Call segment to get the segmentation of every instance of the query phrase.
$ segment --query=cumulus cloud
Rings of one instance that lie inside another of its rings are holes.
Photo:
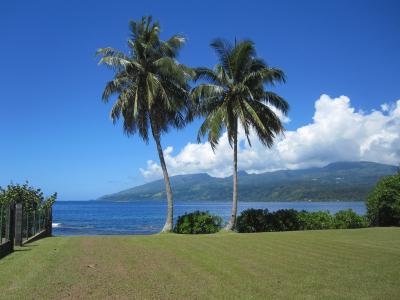
[[[239,129],[238,168],[253,174],[282,169],[293,169],[323,166],[336,161],[371,161],[390,164],[398,164],[400,160],[400,99],[392,105],[382,104],[381,109],[366,113],[362,111],[357,111],[351,106],[350,99],[345,96],[331,98],[327,95],[322,95],[315,103],[315,111],[312,122],[293,131],[287,131],[284,136],[277,137],[275,144],[271,149],[265,148],[257,139],[255,134],[251,134],[252,148],[248,145],[242,129]],[[232,174],[232,151],[225,132],[215,152],[211,148],[207,142],[198,144],[188,143],[181,151],[174,155],[173,147],[169,146],[164,151],[166,161],[170,175],[197,173],[204,172],[217,177],[224,177]],[[162,174],[159,164],[154,161],[149,160],[145,169],[140,169],[143,176],[148,179],[160,178]],[[280,116],[285,123],[291,120]]]

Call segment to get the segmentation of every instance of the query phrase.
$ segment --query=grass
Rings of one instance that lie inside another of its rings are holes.
[[[231,233],[195,236],[168,234],[148,236],[92,237],[56,237],[44,239],[18,249],[12,254],[0,260],[0,299],[64,299],[68,298],[97,299],[109,298],[114,299],[269,299],[273,298],[294,299],[400,299],[400,228],[370,228],[368,229],[313,231],[251,234],[237,234]]]

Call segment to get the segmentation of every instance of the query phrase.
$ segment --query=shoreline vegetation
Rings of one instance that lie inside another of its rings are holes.
[[[38,299],[100,299],[109,298],[132,299],[311,299],[319,298],[334,299],[396,299],[400,292],[398,282],[400,266],[400,228],[369,228],[361,229],[242,234],[230,233],[220,233],[208,235],[192,235],[160,234],[151,236],[81,237],[56,237],[44,239],[23,247],[0,261],[0,299],[25,299],[34,297]]]
[[[234,229],[240,233],[270,232],[289,231],[321,230],[332,229],[346,229],[365,228],[369,226],[369,222],[367,217],[355,213],[352,209],[341,210],[332,215],[329,211],[316,211],[310,212],[303,210],[299,211],[294,209],[281,209],[274,211],[270,211],[267,209],[257,209],[252,208],[242,211],[238,218]],[[179,216],[174,227],[174,232],[182,234],[206,234],[217,233],[223,228],[224,222],[222,217],[214,214],[211,214],[207,211],[197,211],[199,210]]]

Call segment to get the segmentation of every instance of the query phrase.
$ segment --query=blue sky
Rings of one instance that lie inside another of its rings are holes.
[[[400,36],[399,1],[217,1],[208,1],[3,1],[0,5],[1,60],[0,65],[1,106],[0,111],[0,185],[28,180],[48,192],[58,191],[61,200],[81,200],[90,199],[139,184],[151,179],[153,174],[142,172],[157,167],[158,160],[154,143],[144,144],[138,137],[128,138],[122,133],[120,125],[114,126],[109,118],[110,105],[101,103],[101,95],[105,82],[112,77],[112,71],[97,65],[96,48],[110,46],[125,50],[128,34],[128,21],[150,14],[161,22],[163,39],[179,32],[187,37],[187,43],[178,60],[191,66],[214,66],[216,59],[208,44],[214,38],[250,38],[255,42],[258,54],[272,66],[281,67],[286,73],[289,82],[274,89],[287,99],[291,105],[290,120],[286,125],[290,136],[298,134],[297,139],[302,141],[302,133],[315,129],[316,116],[346,115],[366,128],[376,127],[358,145],[362,155],[347,157],[351,159],[376,157],[381,148],[388,157],[381,162],[394,162],[399,154],[393,147],[398,144],[398,121],[396,101],[400,98],[400,58],[399,54]],[[174,147],[170,160],[172,173],[185,173],[184,169],[172,166],[181,160],[188,143],[194,143],[200,121],[196,121],[181,132],[172,131],[162,139],[163,147]],[[325,148],[313,147],[312,151],[299,157],[312,157],[309,165],[315,165],[334,159]],[[243,169],[254,172],[282,167],[304,167],[308,166],[291,161],[286,164],[277,163],[273,166],[244,165]],[[350,119],[344,119],[336,133],[344,144],[352,151],[351,141],[366,131],[362,128],[344,142],[342,133]],[[226,175],[210,164],[209,169],[199,170],[193,168],[187,171],[204,171],[216,175]],[[286,154],[273,159],[294,159],[292,154]],[[382,110],[379,117],[372,110]],[[370,136],[378,136],[372,143]],[[338,159],[347,159],[345,153]],[[321,99],[322,93],[330,96]]]

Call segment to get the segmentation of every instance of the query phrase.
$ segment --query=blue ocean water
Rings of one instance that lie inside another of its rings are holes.
[[[53,213],[53,234],[57,236],[68,235],[120,235],[143,234],[153,234],[159,232],[164,224],[166,212],[166,202],[160,201],[111,202],[89,201],[58,201],[54,204]],[[250,208],[266,208],[272,211],[292,208],[298,210],[316,211],[321,210],[329,210],[332,214],[343,209],[352,209],[359,214],[365,214],[366,210],[364,202],[239,202],[238,207],[239,213],[244,210]],[[231,202],[178,202],[174,205],[175,209],[174,213],[175,217],[185,213],[197,210],[207,210],[212,213],[220,216],[227,220],[230,214]]]

